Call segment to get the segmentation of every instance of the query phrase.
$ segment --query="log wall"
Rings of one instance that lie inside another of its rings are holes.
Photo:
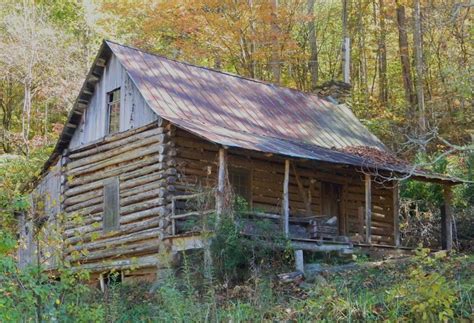
[[[322,181],[340,184],[343,190],[341,205],[341,211],[345,219],[342,229],[355,241],[362,242],[365,230],[364,218],[359,216],[365,202],[364,174],[350,167],[326,164],[309,161],[292,161],[290,169],[289,192],[291,216],[321,215],[321,185]],[[251,177],[251,192],[250,207],[257,211],[281,214],[284,172],[284,160],[275,156],[267,156],[263,154],[233,149],[228,149],[227,158],[228,167],[241,167],[250,171]],[[182,130],[177,129],[174,139],[177,153],[176,159],[177,163],[178,180],[176,185],[179,194],[196,192],[206,188],[211,188],[216,185],[217,173],[217,162],[218,146]],[[377,244],[393,244],[393,196],[392,189],[389,184],[384,185],[373,183],[372,188],[372,243]]]
[[[104,270],[108,268],[104,263],[125,263],[139,268],[141,260],[150,265],[150,255],[158,255],[162,247],[161,239],[169,231],[170,195],[174,190],[175,175],[174,144],[170,140],[171,134],[169,125],[159,121],[143,127],[112,135],[93,145],[82,146],[69,152],[67,162],[63,169],[67,178],[62,205],[65,213],[64,230],[63,236],[66,245],[65,259],[86,268]],[[115,177],[119,179],[119,198],[120,212],[118,229],[107,233],[103,233],[103,214],[104,204],[103,191],[104,181]]]

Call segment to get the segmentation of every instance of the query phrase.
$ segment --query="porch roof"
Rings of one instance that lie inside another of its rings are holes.
[[[373,159],[360,156],[355,154],[334,149],[327,148],[288,139],[279,138],[225,128],[214,124],[209,124],[195,121],[191,122],[186,120],[167,117],[169,121],[177,126],[206,140],[228,147],[240,148],[245,149],[295,158],[307,159],[316,161],[353,166],[358,167],[367,172],[387,172],[392,174],[396,177],[402,177],[409,176],[412,178],[425,181],[440,182],[447,184],[459,184],[465,182],[459,178],[433,173],[419,169],[415,166],[401,163],[380,163]]]

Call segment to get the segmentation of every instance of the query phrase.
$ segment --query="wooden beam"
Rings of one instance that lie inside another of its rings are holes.
[[[286,159],[285,162],[284,182],[283,183],[283,207],[282,211],[283,223],[283,230],[286,237],[290,236],[289,235],[289,178],[290,164],[290,160]]]
[[[401,246],[400,245],[400,227],[399,218],[400,214],[399,191],[399,183],[397,180],[395,183],[394,181],[393,192],[393,208],[394,230],[394,245],[397,247]]]
[[[442,216],[442,233],[444,233],[442,236],[442,248],[445,250],[452,250],[453,246],[453,219],[452,204],[451,206],[452,200],[452,190],[451,186],[445,185],[444,188],[444,205],[441,216]]]
[[[295,266],[296,271],[298,271],[304,273],[304,259],[303,250],[295,250]]]
[[[226,152],[224,148],[219,148],[218,157],[218,176],[216,198],[216,207],[217,221],[222,214],[224,210],[225,198],[225,185],[226,167],[227,169],[226,162]]]
[[[371,243],[371,231],[372,201],[371,179],[371,175],[367,174],[365,174],[365,217],[366,235],[365,239],[367,243]]]

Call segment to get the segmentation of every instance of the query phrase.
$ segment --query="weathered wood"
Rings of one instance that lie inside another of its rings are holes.
[[[300,272],[304,273],[304,261],[303,250],[295,250],[295,269]]]
[[[226,153],[224,148],[219,148],[218,157],[219,168],[218,169],[218,182],[216,194],[216,214],[218,219],[222,215],[224,211],[225,197],[225,183],[227,170],[226,159]]]
[[[165,206],[167,203],[166,199],[160,198],[156,198],[142,203],[134,204],[120,208],[120,223],[128,219],[128,215],[132,213],[137,215],[138,218],[144,217],[147,214],[139,215],[142,211],[153,211],[161,210],[161,213],[158,215],[165,215],[167,209]],[[97,222],[101,221],[103,214],[101,213],[103,210],[103,206],[99,205],[90,208],[90,212],[85,213],[85,211],[78,212],[74,214],[68,215],[65,217],[68,219],[73,219],[82,216],[84,223],[88,223]]]
[[[163,156],[157,155],[151,155],[130,163],[110,168],[104,171],[100,171],[89,174],[91,175],[86,175],[75,178],[74,177],[69,180],[68,185],[70,189],[76,186],[83,185],[105,179],[109,177],[118,176],[123,180],[136,177],[156,171],[159,171],[173,165],[168,164],[168,162],[163,162]]]
[[[176,181],[176,177],[171,177],[165,172],[156,172],[151,174],[146,174],[142,176],[128,180],[124,180],[120,177],[121,182],[120,187],[121,191],[122,190],[128,189],[147,184],[153,182],[160,183],[162,187],[166,184],[172,184]],[[72,196],[87,192],[97,194],[99,190],[92,192],[92,190],[103,187],[103,181],[99,181],[80,186],[69,189],[65,192],[65,196],[69,197]]]
[[[282,196],[283,202],[282,212],[283,226],[283,231],[285,236],[288,237],[289,233],[289,212],[290,214],[289,205],[288,186],[289,180],[290,162],[289,160],[285,160],[285,169],[283,185],[283,198]]]
[[[131,143],[135,143],[135,142],[148,139],[155,136],[162,136],[165,131],[164,128],[154,128],[152,129],[141,132],[134,135],[130,135],[126,137],[122,137],[122,139],[110,142],[110,143],[97,146],[92,146],[93,148],[80,152],[76,153],[70,153],[72,154],[68,157],[74,161],[70,162],[72,163],[76,163],[76,161],[85,160],[91,157],[103,156],[104,154],[117,148],[123,147]],[[71,168],[77,167],[76,164],[72,164],[75,165]],[[164,137],[157,137],[162,138]]]
[[[120,192],[121,199],[119,205],[124,206],[157,197],[162,198],[167,198],[169,191],[158,183],[157,184],[153,183],[147,185],[132,189]],[[65,208],[65,211],[70,213],[87,207],[102,203],[103,199],[102,192],[95,193],[96,198],[92,198],[90,196],[86,198],[82,196],[80,200],[74,201],[70,200],[68,204],[69,206]]]
[[[162,230],[158,228],[154,228],[145,230],[127,235],[103,239],[98,241],[77,245],[68,248],[67,252],[86,250],[89,251],[96,249],[105,248],[109,248],[128,243],[143,240],[154,238],[162,238],[163,234]]]
[[[119,230],[110,232],[102,238],[109,238],[114,236],[123,235],[130,233],[137,232],[147,229],[159,226],[160,219],[158,217],[154,217],[146,220],[121,225]],[[94,236],[95,238],[94,231],[86,234],[83,234],[80,232],[74,234],[69,238],[65,239],[65,244],[70,245],[75,244],[79,242],[86,242],[91,241]],[[95,229],[95,231],[101,230],[101,227],[99,225],[98,229]],[[146,212],[150,213],[151,210],[147,210]]]
[[[106,232],[117,230],[119,226],[120,206],[119,179],[116,177],[107,180],[104,184],[104,200],[102,205],[103,213],[103,231]]]
[[[87,143],[71,150],[69,157],[73,159],[81,158],[96,153],[96,152],[92,150],[98,147],[106,146],[107,144],[121,139],[126,138],[153,128],[161,126],[155,121],[147,125],[138,128],[125,131],[99,138],[96,140]],[[85,153],[89,151],[92,153]],[[87,108],[87,105],[84,107]]]
[[[115,260],[105,260],[101,262],[97,263],[92,263],[77,265],[72,268],[73,271],[87,270],[92,272],[96,272],[107,271],[112,269],[117,270],[121,270],[134,268],[138,268],[152,266],[156,267],[160,265],[160,261],[158,255],[151,255],[153,256],[132,257],[134,258]]]
[[[365,224],[366,228],[365,237],[365,241],[370,244],[371,243],[371,239],[372,211],[372,198],[371,179],[371,175],[367,174],[365,174]]]
[[[74,218],[71,218],[69,222],[66,222],[67,226],[73,228],[65,230],[64,235],[68,237],[72,236],[77,233],[82,234],[80,233],[88,232],[97,231],[101,229],[102,213],[93,215],[82,218],[80,224],[73,225],[74,223]],[[121,215],[119,223],[121,225],[135,221],[140,220],[154,216],[163,216],[168,214],[168,207],[163,205],[151,208],[141,210],[125,215]]]
[[[445,234],[442,238],[442,249],[450,251],[453,247],[453,223],[452,200],[452,190],[451,186],[444,185],[444,205],[442,215],[442,232]]]
[[[400,206],[399,201],[399,183],[397,180],[395,183],[394,181],[393,192],[393,218],[394,220],[393,225],[393,229],[394,243],[396,247],[400,247],[400,228],[399,217],[400,215],[399,210]]]
[[[105,249],[103,250],[90,252],[85,255],[71,256],[73,255],[66,256],[66,261],[89,261],[99,259],[104,259],[110,257],[118,257],[130,254],[137,253],[147,253],[158,252],[160,247],[160,239],[151,239],[141,243],[126,245],[119,247],[115,247],[112,249]]]
[[[279,274],[278,273],[277,278],[280,282],[285,283],[300,283],[304,280],[304,276],[303,272],[299,271],[295,272],[294,272]]]
[[[132,160],[138,159],[145,156],[153,154],[161,154],[165,153],[169,146],[168,144],[153,144],[145,148],[133,150],[100,162],[91,165],[87,165],[72,169],[67,172],[67,176],[79,176],[84,174],[93,172],[111,166]]]
[[[215,210],[206,210],[204,211],[194,211],[181,214],[177,214],[171,215],[171,219],[175,219],[174,220],[178,219],[182,219],[194,216],[201,216],[211,214],[215,212]]]
[[[102,161],[106,159],[111,158],[129,151],[137,149],[141,147],[147,146],[158,143],[163,143],[165,139],[165,134],[156,134],[156,129],[152,129],[154,130],[148,131],[154,133],[148,137],[138,138],[133,138],[127,137],[127,141],[118,146],[113,149],[103,151],[99,153],[70,162],[67,166],[67,170],[72,170],[83,166],[88,165]],[[146,132],[139,135],[147,134],[149,132]]]
[[[312,213],[311,206],[311,202],[308,197],[307,193],[301,180],[296,168],[295,163],[292,163],[295,180],[296,180],[298,188],[300,195],[303,200],[306,210],[306,215],[311,215]]]

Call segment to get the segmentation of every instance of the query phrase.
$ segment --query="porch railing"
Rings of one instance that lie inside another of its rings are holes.
[[[193,200],[198,200],[207,196],[210,196],[210,192],[204,192],[200,193],[191,194],[183,195],[172,196],[171,207],[171,216],[172,236],[176,235],[176,220],[184,220],[195,216],[202,217],[209,214],[216,212],[215,207],[205,210],[195,210],[183,213],[177,214],[176,202],[181,200],[186,202]]]

